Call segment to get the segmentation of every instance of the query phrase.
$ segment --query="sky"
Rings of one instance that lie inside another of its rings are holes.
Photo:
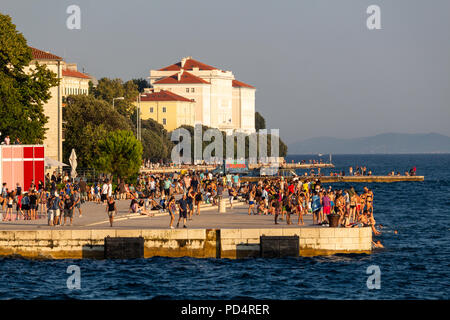
[[[271,0],[177,0],[78,0],[1,0],[0,12],[11,16],[18,29],[26,38],[29,45],[61,56],[68,62],[77,63],[79,68],[98,78],[105,77],[127,79],[149,77],[149,69],[158,69],[177,62],[186,56],[225,70],[231,70],[237,79],[256,87],[256,110],[265,117],[268,128],[280,129],[281,138],[288,143],[319,136],[354,138],[390,132],[409,133],[425,133],[434,132],[450,136],[450,0],[369,0]],[[74,4],[81,8],[81,30],[71,30],[66,27],[67,7]],[[369,30],[365,22],[371,14],[366,12],[369,5],[378,5],[380,9],[381,30]]]

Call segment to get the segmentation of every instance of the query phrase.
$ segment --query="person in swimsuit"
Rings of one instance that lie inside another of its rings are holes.
[[[195,195],[195,202],[197,209],[197,215],[200,215],[200,205],[203,199],[202,193],[200,189],[200,187],[199,186],[197,193]]]
[[[286,223],[289,225],[293,224],[292,223],[290,217],[293,212],[295,212],[296,204],[294,201],[293,196],[294,196],[293,194],[289,194],[286,198],[285,196],[286,202],[285,200],[284,205],[286,212]]]
[[[275,216],[274,218],[275,224],[278,224],[277,219],[278,221],[278,216],[283,214],[283,193],[280,189],[278,196],[277,196],[278,198],[276,204]],[[283,220],[281,216],[280,220]]]
[[[349,190],[350,201],[350,205],[349,218],[352,223],[356,221],[357,200],[357,195],[353,187]]]
[[[254,213],[255,197],[255,193],[254,188],[249,194],[249,202],[248,215],[251,215],[251,213],[256,214]]]
[[[176,202],[174,196],[171,196],[171,197],[168,204],[168,209],[170,217],[170,221],[169,228],[174,230],[173,223],[175,219],[176,206]],[[199,211],[198,214],[200,214]]]
[[[305,203],[303,193],[300,193],[297,197],[297,205],[298,223],[296,224],[300,225],[304,225],[303,217],[304,205]]]

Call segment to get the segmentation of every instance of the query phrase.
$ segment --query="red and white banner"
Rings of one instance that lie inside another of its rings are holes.
[[[9,191],[13,191],[16,187],[18,182],[24,191],[29,189],[29,188],[33,180],[36,187],[39,181],[45,182],[44,179],[44,146],[40,145],[0,145],[0,181],[2,186],[4,182]]]

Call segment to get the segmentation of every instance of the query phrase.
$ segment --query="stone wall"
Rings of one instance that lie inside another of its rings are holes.
[[[372,235],[370,228],[279,228],[275,229],[182,229],[169,230],[129,229],[63,230],[40,230],[24,231],[18,230],[0,231],[0,255],[18,255],[31,258],[68,259],[93,258],[103,258],[104,252],[104,238],[108,236],[113,237],[144,237],[144,257],[160,256],[177,257],[187,256],[201,258],[235,258],[258,257],[260,236],[286,236],[299,235],[300,255],[310,256],[314,255],[355,252],[360,253],[370,253],[371,249]]]

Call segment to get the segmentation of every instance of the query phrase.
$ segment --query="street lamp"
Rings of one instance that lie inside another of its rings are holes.
[[[117,100],[124,100],[124,97],[116,97],[118,98],[113,98],[113,110],[114,108],[114,101]]]

